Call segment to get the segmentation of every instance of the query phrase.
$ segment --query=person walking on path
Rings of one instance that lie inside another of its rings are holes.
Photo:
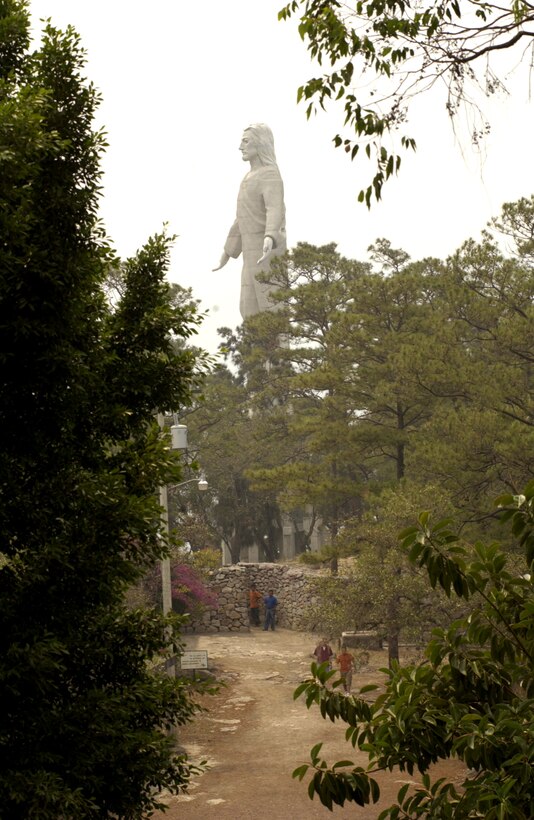
[[[257,590],[256,585],[252,582],[249,592],[249,618],[251,625],[260,627],[259,607],[263,595]]]
[[[275,629],[275,614],[278,601],[274,594],[273,590],[269,590],[269,594],[264,598],[265,610],[265,616],[264,631],[268,631],[269,627],[273,632]]]
[[[328,663],[327,670],[330,671],[331,667],[330,659],[332,658],[334,654],[331,648],[326,639],[318,644],[313,653],[317,660],[318,664]]]
[[[346,694],[350,694],[354,660],[354,656],[347,651],[347,647],[343,645],[340,653],[336,658],[339,668],[344,690]]]

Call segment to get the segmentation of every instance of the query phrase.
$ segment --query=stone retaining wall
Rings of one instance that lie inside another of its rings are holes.
[[[252,583],[256,584],[258,590],[265,596],[271,588],[278,600],[277,615],[277,624],[281,627],[296,630],[307,630],[309,607],[317,602],[314,580],[319,575],[320,571],[280,564],[264,563],[240,563],[235,565],[223,566],[212,574],[212,580],[206,585],[217,595],[218,609],[206,611],[201,617],[192,620],[184,632],[244,631],[249,629],[248,606],[248,591]],[[260,618],[263,625],[264,612],[263,605],[260,609]]]

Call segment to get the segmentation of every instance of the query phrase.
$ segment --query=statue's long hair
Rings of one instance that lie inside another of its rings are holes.
[[[245,131],[251,132],[254,138],[254,142],[258,151],[258,157],[262,165],[277,165],[274,146],[274,138],[271,129],[264,123],[255,123],[247,127]]]

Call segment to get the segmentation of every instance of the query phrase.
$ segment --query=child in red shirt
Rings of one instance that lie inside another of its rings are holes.
[[[344,644],[341,648],[341,652],[336,658],[340,671],[345,693],[349,695],[351,686],[354,657],[347,650],[347,648]]]

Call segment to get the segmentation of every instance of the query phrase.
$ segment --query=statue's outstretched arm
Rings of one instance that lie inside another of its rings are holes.
[[[229,260],[229,256],[224,250],[220,258],[219,263],[216,267],[211,270],[214,272],[218,270],[219,270],[225,266]]]
[[[215,271],[219,270],[226,265],[230,258],[237,258],[242,251],[242,240],[239,225],[236,218],[229,232],[228,236],[224,245],[224,249],[218,265],[212,270]]]

